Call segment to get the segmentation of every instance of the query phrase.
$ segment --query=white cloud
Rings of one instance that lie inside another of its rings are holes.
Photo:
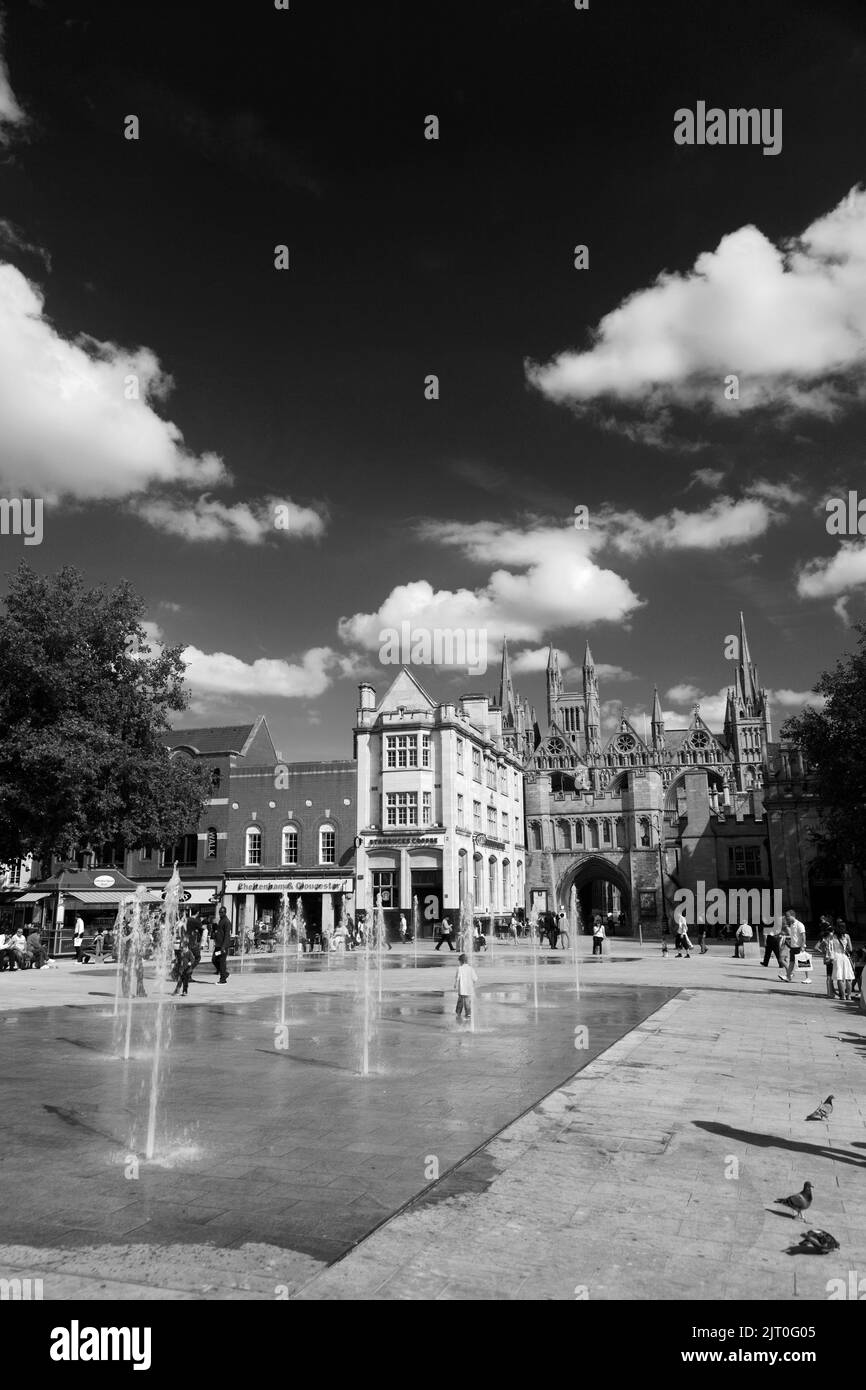
[[[655,517],[645,517],[634,511],[619,511],[609,506],[603,507],[592,519],[593,524],[606,532],[613,547],[624,554],[636,554],[648,551],[715,550],[747,543],[765,534],[772,525],[782,523],[787,517],[787,509],[806,500],[791,484],[773,484],[758,480],[748,485],[740,498],[723,495],[715,496],[704,509],[689,512],[677,507]]]
[[[9,486],[52,501],[62,495],[80,498],[117,498],[143,490],[153,483],[210,486],[226,479],[222,462],[213,452],[197,456],[185,448],[179,428],[157,415],[151,402],[164,400],[173,385],[148,348],[127,349],[82,335],[73,343],[63,338],[45,317],[42,293],[13,266],[0,263],[0,477]],[[127,378],[136,377],[141,398],[126,400]]]
[[[404,620],[417,627],[486,632],[488,654],[500,648],[504,636],[514,643],[540,643],[545,633],[566,627],[591,626],[602,621],[623,624],[642,603],[624,578],[594,561],[592,553],[606,543],[602,530],[581,531],[537,518],[527,518],[523,524],[432,522],[420,528],[422,538],[456,550],[473,563],[495,567],[479,587],[437,591],[427,580],[417,580],[395,586],[375,611],[341,618],[337,629],[346,643],[368,650],[379,649],[383,628],[399,629]]]
[[[822,557],[809,560],[798,573],[796,587],[797,594],[804,598],[839,598],[866,586],[866,542],[852,542],[841,542],[837,551],[829,558]],[[838,602],[833,608],[843,620],[847,622],[847,607]]]
[[[528,674],[546,671],[550,650],[548,645],[535,648],[528,648],[518,653],[511,658],[511,666],[513,674]],[[562,649],[556,649],[561,669],[564,670],[571,666],[571,657]]]
[[[130,509],[155,528],[193,542],[236,540],[252,545],[260,544],[268,540],[320,538],[326,529],[325,519],[317,509],[297,505],[285,499],[267,498],[247,503],[226,504],[205,495],[191,501],[181,497],[173,500],[162,498],[145,498],[132,503]],[[275,520],[279,506],[288,507],[288,527],[275,528]]]
[[[10,128],[22,127],[26,124],[27,118],[12,90],[8,69],[3,53],[0,50],[0,145],[8,144],[11,137]],[[0,49],[2,49],[3,33],[3,19],[0,15]]]
[[[8,219],[0,218],[0,243],[10,248],[38,257],[50,273],[52,263],[50,253],[44,248],[34,243],[29,242],[21,230]]]
[[[299,662],[261,658],[249,663],[224,652],[206,653],[192,645],[183,649],[183,659],[187,665],[186,680],[195,695],[228,695],[254,697],[311,698],[321,695],[330,685],[335,653],[328,647],[313,648],[304,653]]]
[[[309,648],[298,661],[263,658],[248,662],[224,652],[206,653],[190,644],[182,649],[182,658],[186,665],[185,680],[194,698],[194,708],[200,713],[212,702],[224,701],[230,697],[245,697],[251,700],[265,698],[314,698],[322,694],[332,683],[332,673],[339,665],[338,655],[329,647]],[[141,624],[154,654],[158,653],[166,641],[160,625],[148,619]]]
[[[727,700],[727,686],[714,693],[706,693],[699,687],[685,683],[668,689],[666,696],[675,708],[663,714],[667,727],[685,727],[690,723],[695,703],[699,704],[701,717],[713,731],[719,732],[723,729]],[[825,700],[811,691],[794,691],[788,687],[768,691],[771,713],[781,708],[786,714],[800,710],[808,704],[820,708]]]
[[[700,688],[692,684],[685,683],[681,683],[670,688],[666,693],[665,698],[670,700],[677,705],[683,705],[694,702],[701,694]]]
[[[633,681],[638,679],[632,672],[615,664],[595,663],[595,668],[596,674],[599,680],[612,679],[623,681]],[[582,671],[582,668],[575,668]]]
[[[787,688],[780,688],[769,692],[771,705],[779,706],[786,710],[803,708],[807,705],[811,705],[819,709],[823,707],[827,698],[812,691],[797,691]]]
[[[725,476],[723,471],[707,467],[694,470],[687,486],[686,491],[697,485],[701,485],[713,490],[720,485]]]
[[[768,406],[784,415],[809,414],[831,418],[866,392],[866,189],[857,187],[830,212],[812,223],[801,235],[776,246],[754,226],[744,226],[722,238],[716,250],[701,253],[686,274],[661,272],[652,286],[635,292],[601,320],[586,351],[563,351],[547,364],[527,363],[527,379],[548,398],[583,412],[601,403],[607,412],[613,405],[618,417],[604,422],[635,433],[635,426],[622,420],[622,410],[640,412],[640,430],[649,430],[654,443],[667,432],[671,407],[708,411],[719,416]],[[739,400],[725,400],[724,379],[734,373],[739,379]]]

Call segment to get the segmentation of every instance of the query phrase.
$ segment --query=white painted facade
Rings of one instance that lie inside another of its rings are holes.
[[[485,696],[465,696],[456,702],[436,704],[404,666],[378,705],[373,686],[361,685],[355,732],[358,774],[356,860],[358,909],[371,911],[379,891],[385,907],[410,913],[417,897],[423,934],[429,935],[443,914],[456,921],[462,898],[472,897],[476,912],[503,914],[524,905],[526,864],[522,764],[502,738],[502,712]]]

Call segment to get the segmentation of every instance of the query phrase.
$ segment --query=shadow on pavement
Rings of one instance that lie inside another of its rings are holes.
[[[702,1121],[694,1121],[695,1126],[713,1134],[748,1145],[767,1148],[775,1147],[816,1157],[828,1158],[857,1166],[866,1166],[866,1156],[826,1145],[804,1143],[771,1135],[742,1130],[716,1122]]]

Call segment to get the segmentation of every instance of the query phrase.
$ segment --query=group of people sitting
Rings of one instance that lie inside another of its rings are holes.
[[[10,933],[0,930],[0,971],[33,968],[41,968],[47,957],[47,952],[42,943],[40,931],[33,927],[27,936],[20,925],[16,932]]]

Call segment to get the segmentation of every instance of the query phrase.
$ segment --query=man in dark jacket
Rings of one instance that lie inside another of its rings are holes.
[[[227,967],[229,938],[230,940],[230,923],[224,906],[220,911],[218,920],[214,929],[213,936],[214,949],[212,960],[215,969],[219,974],[219,983],[226,983],[229,973]]]

